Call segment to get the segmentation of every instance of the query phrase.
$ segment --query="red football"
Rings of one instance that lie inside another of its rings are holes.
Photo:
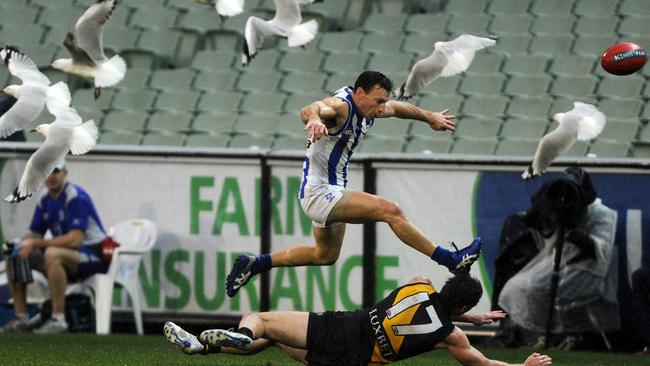
[[[605,51],[601,57],[601,66],[609,73],[617,75],[626,75],[634,73],[643,67],[647,59],[646,50],[634,43],[628,42],[621,42],[610,47]]]

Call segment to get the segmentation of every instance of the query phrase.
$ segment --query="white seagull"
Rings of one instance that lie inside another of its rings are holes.
[[[422,88],[426,86],[440,76],[445,77],[449,77],[467,70],[473,59],[476,51],[488,47],[493,46],[496,42],[494,39],[469,35],[462,35],[451,41],[445,42],[440,41],[434,43],[434,49],[431,55],[416,62],[406,80],[395,93],[395,98],[401,100],[410,98],[414,95]]]
[[[244,0],[216,0],[215,5],[218,14],[222,21],[224,21],[229,17],[235,16],[243,12],[244,6]]]
[[[571,111],[564,113],[557,113],[552,117],[558,123],[558,127],[544,136],[541,140],[539,144],[531,164],[522,174],[522,179],[530,179],[540,175],[544,172],[555,158],[560,154],[570,149],[573,144],[578,140],[585,141],[595,139],[602,131],[606,122],[606,116],[593,105],[580,102],[574,102],[574,107]]]
[[[70,105],[71,97],[67,84],[59,82],[51,86],[48,78],[40,71],[32,60],[16,49],[9,47],[0,48],[0,57],[7,66],[11,74],[22,81],[22,85],[9,85],[2,90],[18,100],[5,114],[0,117],[0,137],[7,137],[19,130],[25,128],[27,124],[37,118],[46,105],[52,115]]]
[[[104,53],[102,37],[102,27],[109,18],[117,4],[118,0],[99,0],[90,6],[77,21],[73,32],[68,32],[63,43],[71,55],[71,59],[56,59],[52,66],[65,72],[93,79],[95,86],[95,100],[100,96],[100,88],[108,87],[116,84],[124,78],[127,67],[125,62],[119,55],[115,55],[109,59]]]
[[[57,112],[55,122],[48,124],[41,124],[34,129],[46,137],[44,142],[32,155],[27,162],[22,176],[18,186],[13,193],[7,196],[4,200],[11,203],[23,201],[32,195],[38,187],[52,172],[57,163],[64,159],[69,150],[73,155],[81,155],[89,151],[95,146],[98,135],[98,131],[93,119],[82,123],[82,119],[74,108],[68,107]]]
[[[274,18],[267,21],[254,16],[249,17],[246,24],[244,34],[244,42],[242,58],[242,65],[246,66],[256,54],[258,49],[261,47],[266,36],[272,35],[276,35],[287,38],[289,47],[302,47],[314,39],[318,31],[318,23],[313,19],[301,24],[302,19],[299,5],[312,3],[315,0],[274,0],[276,10]]]

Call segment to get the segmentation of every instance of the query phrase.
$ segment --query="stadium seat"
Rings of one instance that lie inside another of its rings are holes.
[[[204,93],[201,98],[197,107],[198,110],[203,111],[223,112],[238,111],[240,102],[243,100],[244,94],[238,91],[220,90],[216,90],[214,91]]]
[[[650,144],[644,143],[637,143],[632,146],[632,149],[631,156],[637,158],[650,158]]]
[[[369,56],[370,55],[364,52],[356,51],[355,52],[337,53],[332,53],[327,56],[322,66],[322,70],[329,72],[351,72],[359,74],[360,72],[365,70],[365,66]]]
[[[459,111],[463,102],[463,97],[457,94],[446,95],[432,94],[423,94],[417,102],[416,105],[421,108],[428,110],[437,111],[441,111],[444,109],[449,108],[452,113],[457,114]]]
[[[383,119],[375,119],[375,121],[369,129],[368,135],[371,135],[382,138],[387,139],[395,138],[396,139],[401,139],[405,136],[407,136],[409,130],[412,122],[407,120],[403,120],[395,118],[389,118]],[[417,121],[412,123],[422,123]]]
[[[573,31],[577,34],[589,34],[593,35],[604,34],[611,34],[615,32],[618,26],[619,18],[615,16],[604,16],[584,16],[579,19]],[[608,13],[600,13],[603,14],[610,14]]]
[[[148,118],[148,114],[141,111],[123,111],[115,110],[107,113],[104,118],[102,125],[101,124],[102,130],[106,130],[118,132],[131,133],[142,131],[144,130],[144,126]]]
[[[231,134],[233,130],[233,126],[238,115],[234,113],[220,113],[204,112],[198,114],[193,120],[190,129],[192,133],[198,133],[216,135],[222,135]]]
[[[451,77],[441,77],[435,80],[430,84],[424,87],[420,91],[420,95],[429,94],[446,95],[455,94],[458,89],[461,79],[461,75],[456,75]],[[408,75],[408,73],[406,73],[403,78],[393,80],[397,87],[401,86],[401,84],[405,82]]]
[[[366,135],[361,142],[359,147],[354,151],[360,153],[398,153],[402,152],[403,147],[404,143],[404,139],[400,139],[394,138],[390,139],[378,138],[372,135]]]
[[[280,89],[287,92],[300,93],[305,92],[309,92],[322,89],[326,81],[327,75],[321,72],[297,72],[288,74],[281,80]]]
[[[138,49],[152,52],[161,62],[173,65],[175,61],[176,54],[178,50],[182,35],[179,31],[160,29],[153,30],[147,29],[142,32],[137,44]]]
[[[617,37],[614,35],[579,35],[574,42],[572,50],[574,53],[592,55],[601,55],[604,51],[606,49],[615,43],[616,43]]]
[[[501,15],[505,14],[510,15],[514,15],[516,16],[526,12],[530,6],[531,0],[491,0],[488,3],[487,11],[491,13]]]
[[[266,72],[274,69],[279,61],[281,57],[281,53],[278,49],[272,48],[262,48],[249,64],[246,66],[240,66],[245,71],[255,71]],[[235,66],[241,65],[241,62],[237,63],[236,61]]]
[[[273,134],[277,136],[288,136],[299,137],[304,139],[306,135],[304,128],[304,124],[301,118],[297,113],[287,113],[277,114],[274,119],[273,128]]]
[[[266,71],[244,70],[239,77],[236,88],[240,90],[255,92],[256,91],[274,91],[282,78],[282,74],[278,73],[277,71],[271,70]]]
[[[151,108],[158,93],[158,91],[153,89],[120,89],[111,102],[111,107],[114,109],[125,109],[145,111]]]
[[[191,63],[191,67],[198,70],[218,70],[229,69],[234,65],[240,63],[240,57],[241,53],[239,52],[227,50],[209,50],[201,50],[196,53]]]
[[[343,0],[338,0],[336,1],[324,1],[320,3],[313,3],[302,9],[303,20],[308,20],[316,17],[322,30],[332,30],[345,29],[348,27],[355,27],[358,23],[351,14],[350,8],[351,8],[350,2]],[[355,23],[354,25],[349,23]]]
[[[579,97],[592,95],[595,89],[598,80],[595,76],[587,74],[581,75],[568,75],[555,79],[552,86],[551,85],[550,93],[554,95],[571,96]]]
[[[407,143],[405,148],[405,152],[410,153],[423,153],[427,154],[434,153],[449,153],[450,150],[453,143],[453,139],[439,139],[425,138],[415,137]]]
[[[255,150],[264,149],[269,149],[273,144],[274,139],[271,135],[271,137],[266,136],[262,137],[256,137],[248,135],[234,135],[231,139],[229,144],[229,148],[242,148]]]
[[[372,52],[379,55],[399,52],[403,39],[401,32],[397,33],[371,33],[364,36],[359,47],[360,50]]]
[[[370,56],[367,66],[367,69],[380,71],[392,79],[395,83],[399,82],[394,78],[403,75],[406,77],[410,71],[413,61],[413,57],[411,54],[403,52],[398,52],[394,53],[387,53],[379,55]]]
[[[240,56],[243,44],[242,35],[238,32],[226,30],[220,30],[216,31],[210,32],[205,35],[205,45],[206,49],[216,50],[220,50],[232,52],[237,52]],[[235,61],[235,63],[240,63],[240,61]]]
[[[536,96],[542,94],[546,94],[550,86],[553,79],[550,75],[546,74],[532,75],[518,74],[516,75],[512,75],[508,81],[504,90],[505,93],[511,95],[521,95]]]
[[[622,0],[618,9],[618,13],[622,15],[630,15],[647,14],[648,10],[647,3],[645,0]]]
[[[24,25],[31,24],[35,23],[39,12],[39,8],[26,5],[18,5],[20,4],[15,2],[10,5],[0,7],[0,23],[5,27],[11,26],[15,24],[20,25]]]
[[[565,53],[569,52],[573,43],[574,39],[572,35],[560,34],[541,34],[533,38],[529,47],[529,52],[534,53],[547,53],[552,55]]]
[[[154,105],[154,109],[176,111],[186,111],[190,112],[193,111],[201,96],[201,92],[197,90],[187,89],[179,89],[177,90],[163,90],[158,96]]]
[[[463,79],[459,87],[459,92],[465,95],[488,95],[499,94],[503,87],[506,77],[505,75],[500,73],[486,74],[480,74],[468,72]]]
[[[54,60],[59,50],[59,46],[50,44],[29,44],[20,42],[19,50],[29,57],[39,68],[48,68],[49,70],[40,70],[45,73],[49,71],[54,73],[63,72],[49,67]],[[67,53],[64,53],[64,57],[71,57]],[[67,76],[65,78],[61,78],[57,80],[68,80]],[[81,78],[77,76],[73,76],[76,78]]]
[[[590,142],[583,141],[578,140],[574,144],[568,151],[561,154],[560,153],[560,157],[585,157],[589,148],[590,144]]]
[[[232,128],[232,132],[237,135],[266,136],[267,137],[273,133],[274,127],[277,123],[277,114],[273,114],[269,113],[265,114],[249,113],[241,113],[236,119]]]
[[[570,34],[576,21],[576,17],[569,13],[562,13],[557,15],[547,15],[539,14],[534,20],[531,26],[530,31],[534,34],[548,34],[565,35]]]
[[[647,10],[638,16],[627,16],[622,19],[618,28],[618,33],[626,35],[633,34],[646,35],[650,33],[650,27],[647,22],[650,22],[650,17],[649,10]]]
[[[549,72],[554,75],[575,75],[590,74],[594,68],[594,65],[599,57],[598,55],[578,55],[566,53],[567,54],[557,54],[551,60],[551,65],[549,69]]]
[[[216,68],[213,70],[206,69],[198,71],[194,79],[192,86],[194,88],[202,90],[224,90],[233,89],[236,84],[239,74],[238,70],[228,69],[220,69]]]
[[[630,146],[629,142],[625,141],[606,140],[606,139],[599,138],[592,144],[589,150],[589,154],[597,155],[596,157],[623,158],[627,157],[630,150]]]
[[[138,132],[133,132],[129,133],[117,131],[102,131],[99,136],[98,144],[105,145],[139,145],[141,140],[141,134]]]
[[[326,81],[324,89],[327,93],[332,93],[344,86],[353,86],[356,80],[360,73],[360,71],[350,73],[346,72],[342,73],[335,73],[329,76]],[[318,99],[322,99],[327,95],[323,95]]]
[[[407,21],[404,27],[404,31],[412,33],[435,34],[441,34],[445,32],[446,26],[448,21],[449,15],[445,13],[427,13],[423,14],[414,14],[408,17]]]
[[[624,98],[629,97],[636,97],[640,95],[646,80],[641,75],[631,75],[623,77],[613,75],[604,78],[599,83],[597,90],[597,94],[598,94],[610,97],[620,97]]]
[[[501,119],[492,118],[472,117],[460,117],[457,122],[457,126],[455,134],[464,138],[480,138],[497,136],[502,122]]]
[[[535,1],[532,6],[530,11],[534,14],[550,14],[561,15],[570,13],[574,5],[574,0],[546,0],[542,1]]]
[[[517,156],[528,157],[532,160],[538,146],[539,140],[535,139],[522,138],[513,138],[504,138],[499,142],[494,155],[505,156]]]
[[[92,109],[101,112],[101,110],[110,108],[111,103],[112,99],[115,93],[114,89],[107,88],[102,90],[101,96],[95,101],[94,94],[94,88],[81,88],[74,91],[72,95],[72,100],[71,105],[75,107],[80,107],[88,109]]]
[[[177,133],[187,132],[193,117],[191,113],[187,112],[155,111],[150,117],[145,128],[147,132],[164,133],[174,134]]]
[[[143,138],[141,144],[144,146],[171,146],[178,147],[183,146],[185,138],[185,134],[174,134],[152,133],[147,133]]]
[[[550,117],[557,113],[571,111],[574,107],[574,102],[578,101],[598,106],[598,102],[595,98],[583,97],[569,96],[567,97],[556,97],[551,107],[549,114]]]
[[[307,146],[307,139],[303,136],[304,137],[284,136],[279,136],[274,139],[273,145],[273,149],[278,149],[297,150],[304,151]]]
[[[128,66],[128,68],[138,68],[151,70],[152,68],[159,67],[162,65],[169,66],[169,60],[157,54],[153,51],[152,51],[137,48],[122,50],[120,53],[121,57],[124,59]]]
[[[394,14],[372,13],[365,18],[363,29],[368,32],[374,32],[391,34],[392,33],[401,33],[408,17],[406,14]]]
[[[173,8],[161,6],[159,4],[152,7],[144,7],[137,9],[131,14],[130,25],[132,27],[157,30],[155,29],[170,29],[175,25],[179,14],[178,10]]]
[[[475,54],[475,57],[471,64],[471,71],[477,73],[495,73],[500,71],[505,58],[504,54],[496,53],[478,52],[480,53]]]
[[[363,37],[363,33],[355,31],[348,31],[344,32],[328,32],[323,34],[318,43],[318,48],[324,51],[331,52],[348,52],[357,50]]]
[[[213,10],[213,4],[207,4],[201,3],[197,1],[177,0],[167,0],[167,6],[182,10],[188,12],[207,12],[208,9]],[[246,5],[250,2],[245,2]]]
[[[221,21],[218,15],[214,10],[214,8],[208,10],[204,8],[197,11],[188,11],[181,14],[176,24],[177,29],[194,31],[202,34],[221,29]]]
[[[512,33],[517,34],[528,31],[534,18],[529,14],[525,13],[510,13],[506,14],[495,14],[488,28],[490,32],[499,35],[505,33]]]
[[[490,20],[490,16],[487,14],[478,13],[474,14],[456,14],[451,17],[447,25],[447,32],[458,35],[467,33],[476,34],[486,34]],[[455,39],[455,36],[451,37]]]
[[[548,124],[548,119],[541,116],[536,117],[538,118],[524,117],[511,117],[506,119],[503,124],[500,132],[500,136],[505,139],[534,139],[537,141],[545,134]]]
[[[638,118],[634,118],[627,120],[620,120],[612,118],[608,118],[607,123],[604,128],[602,132],[599,136],[599,139],[604,139],[613,140],[621,142],[627,142],[635,139],[640,125]]]
[[[53,25],[65,25],[72,30],[79,17],[83,14],[84,10],[78,7],[73,7],[58,6],[54,7],[49,7],[43,10],[39,19],[38,23],[46,26]]]
[[[149,84],[150,87],[160,89],[168,89],[189,88],[192,84],[196,71],[189,68],[181,68],[177,69],[159,69],[154,71],[151,77]]]
[[[135,48],[139,35],[141,31],[138,29],[125,27],[121,29],[112,29],[103,32],[103,44],[105,48],[112,51],[118,54],[124,50],[131,49]]]
[[[197,134],[192,134],[187,137],[185,144],[186,147],[207,148],[223,148],[227,147],[231,136],[225,135],[219,135]]]
[[[607,98],[602,100],[598,105],[598,109],[602,111],[608,117],[619,119],[629,119],[638,117],[644,105],[644,101],[640,98]]]
[[[533,95],[528,96],[522,95],[514,95],[508,104],[506,114],[510,116],[545,118],[547,116],[553,102],[552,96],[544,95],[537,96]]]
[[[279,113],[283,111],[283,105],[286,99],[287,95],[279,91],[275,91],[271,92],[262,92],[247,94],[240,107],[240,110],[246,112],[255,112],[267,114],[275,113]]]
[[[41,43],[45,29],[43,26],[36,24],[5,24],[0,30],[0,38],[4,45],[14,45],[21,49],[20,44],[37,44]],[[61,44],[63,37],[58,37],[53,44],[57,45]]]
[[[293,94],[288,97],[283,108],[283,111],[294,116],[298,116],[300,110],[305,106],[315,101],[321,100],[328,96],[327,93],[318,91],[316,92],[309,92]]]
[[[473,95],[466,98],[465,102],[463,103],[462,112],[465,114],[486,117],[498,117],[503,115],[508,102],[508,98],[500,95],[493,95],[477,96]]]
[[[433,50],[434,44],[437,41],[444,41],[447,37],[445,33],[437,33],[433,34],[425,33],[415,33],[407,36],[404,41],[402,45],[402,50],[408,52],[416,54],[420,57],[425,57],[431,54]]]
[[[549,62],[550,58],[545,55],[537,54],[518,53],[509,55],[506,59],[503,66],[503,72],[510,74],[518,74],[535,75],[544,73]]]
[[[75,6],[75,0],[59,0],[55,3],[49,0],[30,0],[29,3],[32,6],[44,7],[47,8],[59,6],[64,7],[70,7],[70,8]]]
[[[483,13],[486,7],[487,0],[455,0],[447,2],[445,8],[445,12],[453,14],[468,15],[475,14],[479,14]]]
[[[62,45],[64,39],[66,35],[71,29],[68,25],[50,25],[46,27],[42,27],[39,25],[34,25],[30,24],[23,27],[35,27],[37,28],[30,32],[38,35],[35,40],[32,40],[37,43],[50,44],[58,46]],[[3,39],[7,39],[6,43],[11,44],[15,42],[14,44],[21,44],[15,41],[16,37],[22,32],[21,26],[12,27],[6,27],[0,30],[0,35]],[[9,35],[7,36],[3,33],[8,30],[10,34],[15,32],[16,36]],[[35,37],[31,34],[26,36],[26,38]],[[132,40],[134,45],[137,38]],[[104,41],[106,41],[106,35],[104,35]],[[41,32],[37,31],[40,27]],[[10,40],[14,38],[14,42]]]
[[[490,48],[490,52],[507,53],[519,53],[526,52],[530,43],[532,39],[532,35],[527,33],[515,34],[510,34],[506,33],[500,35],[496,45]]]
[[[495,152],[498,142],[497,138],[494,137],[490,138],[475,139],[469,138],[459,138],[454,142],[450,153],[457,154],[482,155],[491,155]]]
[[[411,124],[411,128],[409,134],[412,138],[416,138],[444,140],[453,140],[455,133],[448,131],[443,132],[434,130],[426,123],[418,121],[413,121]]]
[[[286,52],[279,61],[278,65],[278,69],[287,72],[314,72],[319,71],[322,62],[324,58],[325,54],[319,50],[313,50],[307,51],[302,49],[297,52]]]
[[[573,11],[576,14],[583,16],[599,16],[605,14],[615,14],[617,7],[617,1],[607,0],[578,0]]]

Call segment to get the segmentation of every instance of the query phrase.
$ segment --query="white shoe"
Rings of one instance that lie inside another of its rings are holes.
[[[18,318],[13,318],[7,323],[2,327],[0,329],[0,333],[3,332],[12,331],[27,332],[31,330],[28,321]]]
[[[199,337],[202,342],[210,346],[221,347],[230,347],[242,350],[246,350],[253,340],[244,334],[232,331],[220,329],[210,329],[202,332]]]
[[[180,350],[186,354],[190,355],[195,354],[205,354],[206,352],[205,346],[193,335],[184,330],[173,322],[166,322],[164,326],[164,334],[168,341],[176,346]]]
[[[49,318],[43,325],[38,328],[34,330],[34,333],[41,334],[54,334],[66,332],[68,331],[68,325],[65,320],[61,321],[53,320],[55,319]]]

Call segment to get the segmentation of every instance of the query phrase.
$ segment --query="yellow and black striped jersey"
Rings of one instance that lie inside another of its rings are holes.
[[[441,305],[438,294],[433,286],[427,283],[413,283],[398,288],[377,304],[368,309],[370,326],[374,335],[374,344],[370,361],[378,363],[388,363],[411,357],[434,349],[435,345],[445,339],[454,329],[450,315]]]

